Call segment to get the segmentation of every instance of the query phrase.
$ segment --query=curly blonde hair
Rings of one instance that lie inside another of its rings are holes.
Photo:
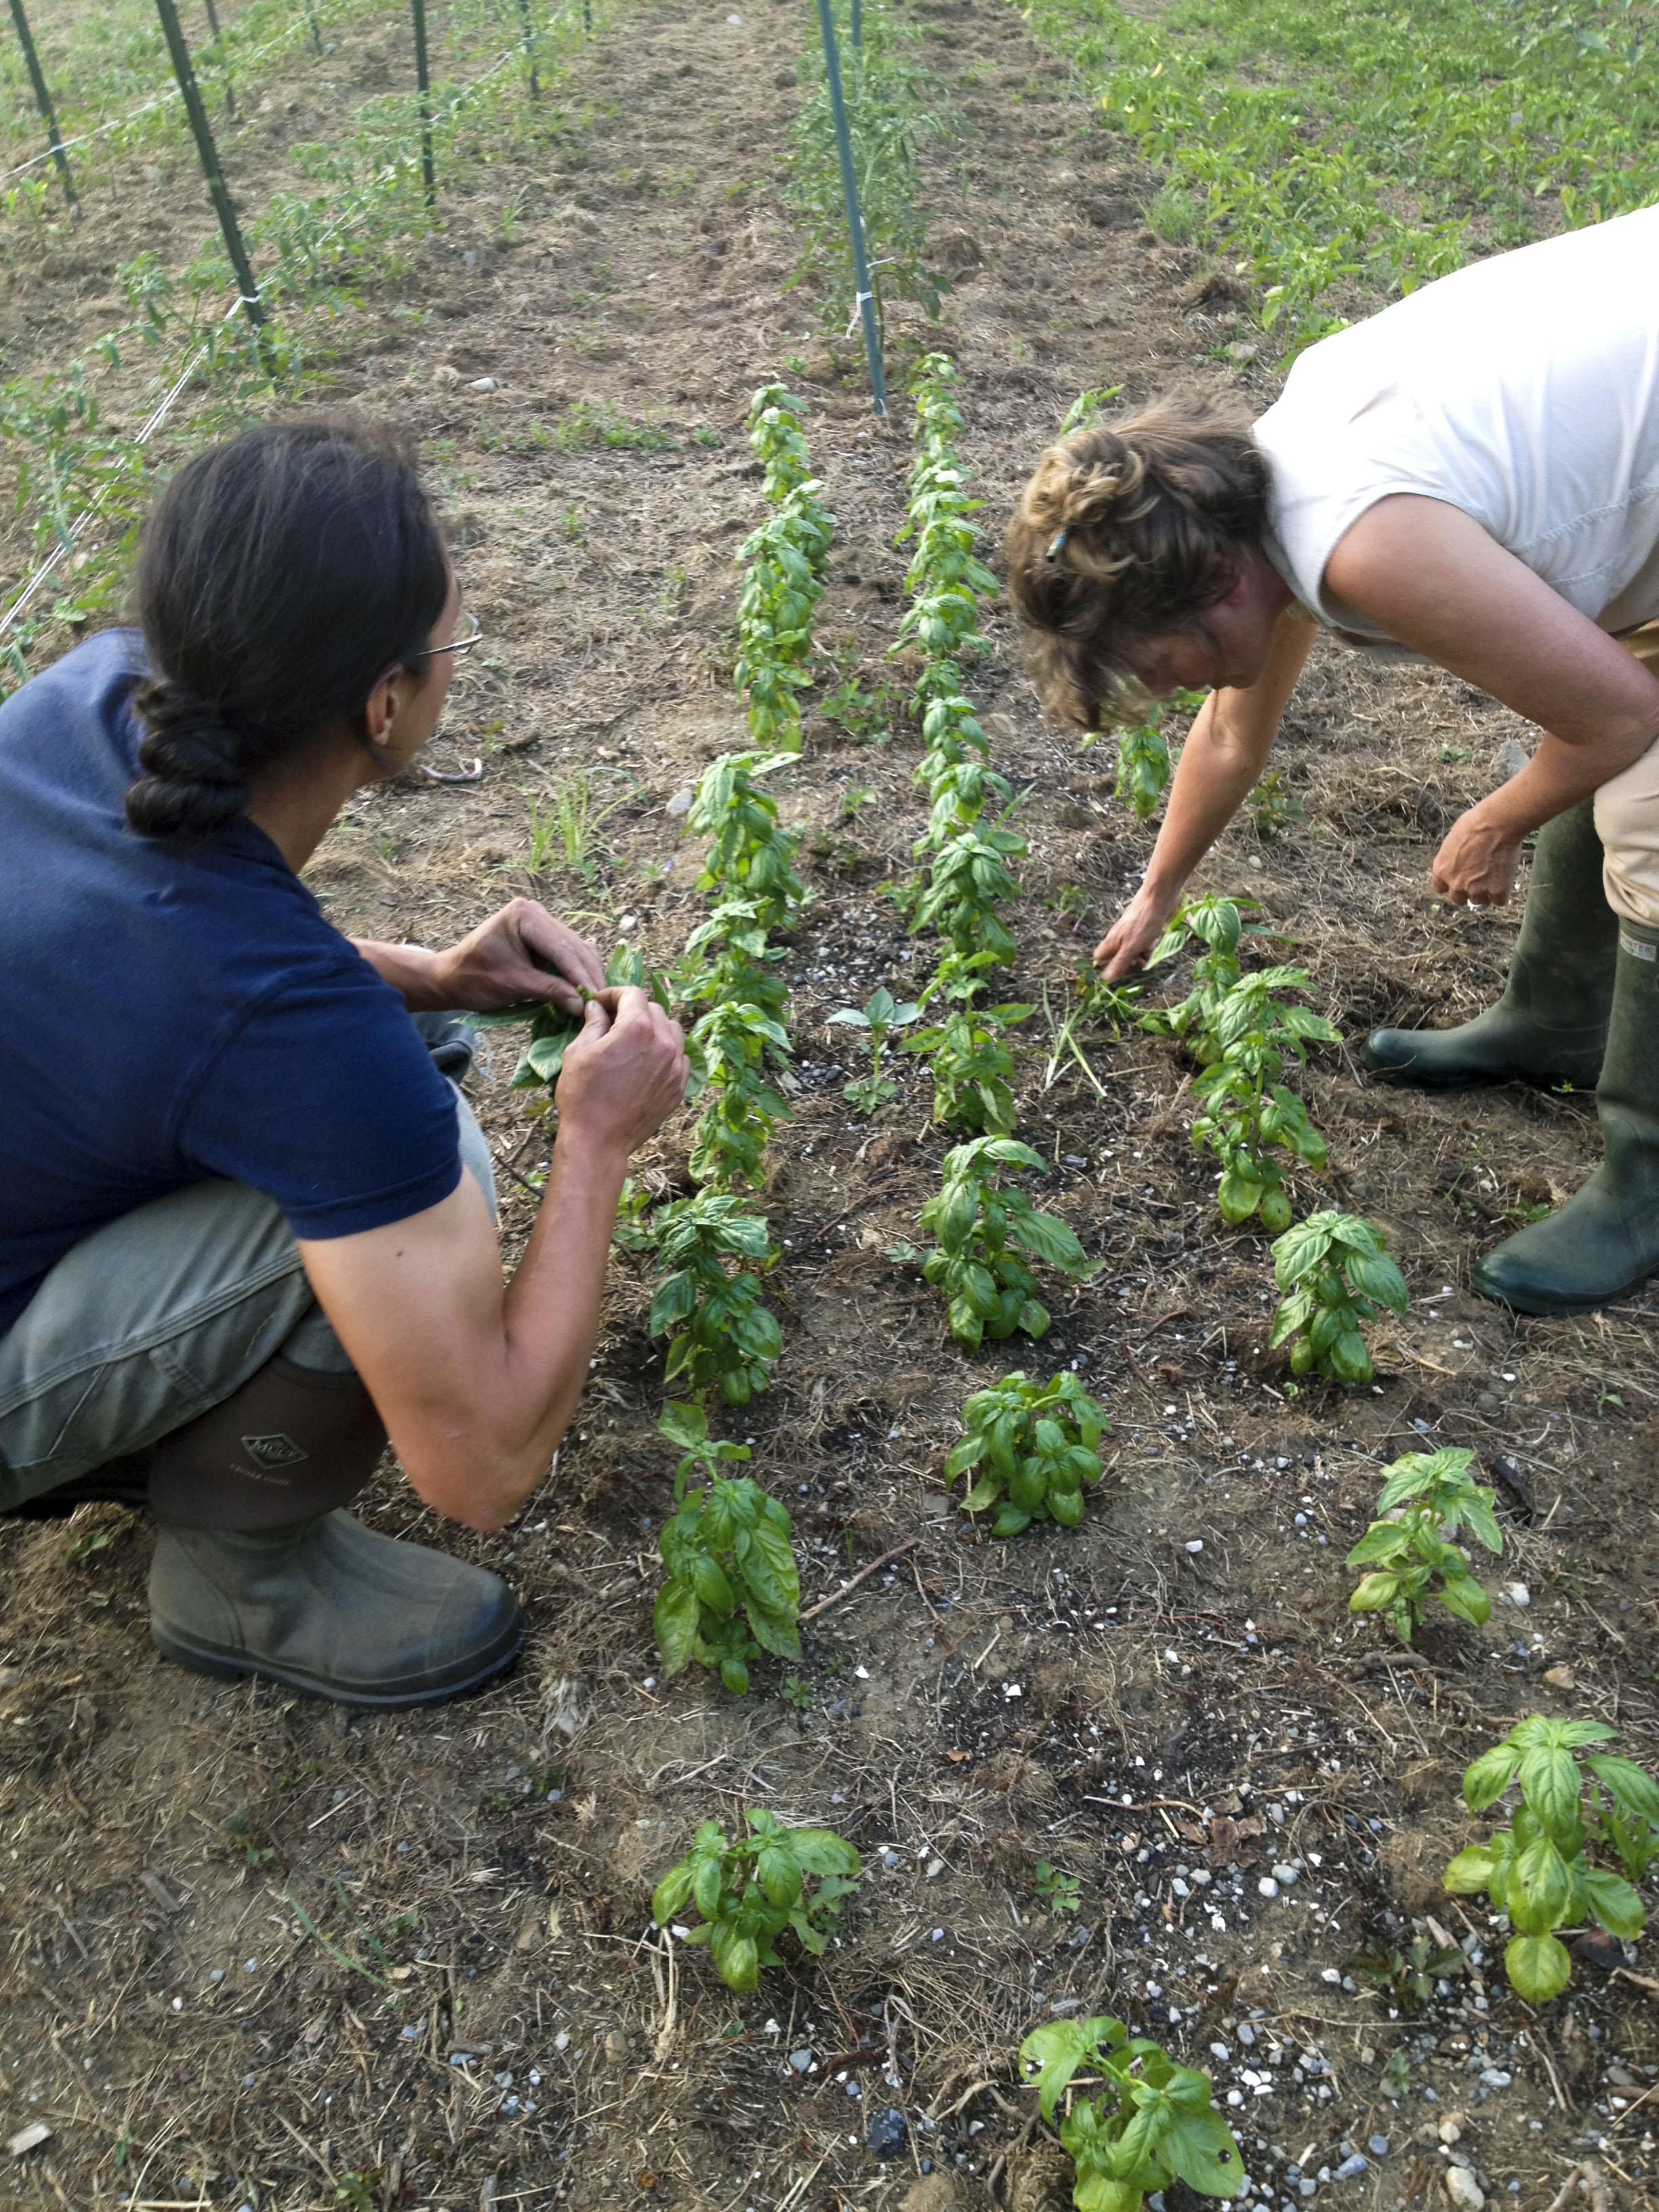
[[[1011,597],[1029,637],[1033,677],[1050,713],[1065,725],[1091,729],[1134,714],[1124,645],[1182,628],[1229,593],[1238,576],[1240,554],[1259,544],[1265,527],[1270,482],[1268,465],[1249,428],[1200,398],[1173,398],[1154,402],[1126,419],[1077,430],[1042,455],[1006,535]]]

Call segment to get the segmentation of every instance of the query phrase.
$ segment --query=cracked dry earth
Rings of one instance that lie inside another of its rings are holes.
[[[380,1720],[189,1679],[147,1641],[144,1523],[114,1509],[1,1533],[5,1589],[3,1912],[6,2113],[52,2141],[0,2175],[0,2195],[31,2205],[1051,2208],[1067,2201],[1062,2160],[1034,2128],[1013,2055],[1039,2022],[1109,2009],[1212,2072],[1260,2197],[1370,2206],[1474,2202],[1543,2210],[1592,2156],[1611,2204],[1646,2203],[1656,2034],[1650,1966],[1621,1954],[1580,1961],[1567,1996],[1539,2014],[1512,1997],[1498,1940],[1437,1871],[1469,1833],[1456,1783],[1464,1764],[1531,1710],[1602,1717],[1651,1765],[1656,1745],[1652,1413],[1659,1390],[1649,1301],[1579,1323],[1510,1322],[1468,1289],[1469,1261],[1518,1210],[1570,1192],[1597,1156],[1584,1098],[1504,1093],[1428,1100],[1358,1076],[1353,1048],[1380,1021],[1464,1018],[1498,987],[1514,918],[1435,909],[1425,866],[1443,825],[1497,775],[1519,726],[1432,672],[1378,673],[1322,643],[1280,753],[1306,818],[1265,841],[1236,825],[1206,862],[1200,887],[1251,894],[1310,974],[1344,1048],[1319,1052],[1304,1085],[1332,1141],[1297,1196],[1375,1215],[1399,1249],[1413,1293],[1407,1319],[1378,1333],[1376,1389],[1291,1396],[1266,1349],[1266,1240],[1223,1228],[1187,1133],[1180,1054],[1167,1042],[1082,1032],[1092,1074],[1050,1065],[1057,1015],[1088,947],[1145,864],[1152,829],[1113,799],[1109,747],[1043,729],[1006,605],[975,678],[998,766],[1024,794],[1019,1131],[1051,1163],[1039,1199],[1104,1263],[1038,1345],[963,1356],[940,1308],[887,1247],[911,1235],[947,1145],[920,1065],[899,1056],[900,1097],[866,1124],[842,1099],[846,1032],[825,1018],[927,972],[885,885],[922,822],[905,670],[886,658],[902,612],[906,420],[873,421],[854,361],[817,334],[780,201],[799,13],[769,3],[625,10],[569,88],[572,119],[544,161],[507,153],[469,182],[397,294],[354,310],[309,404],[373,408],[419,434],[448,514],[468,602],[490,634],[459,683],[434,758],[477,783],[366,793],[331,834],[310,879],[348,930],[439,942],[528,888],[659,965],[677,952],[702,910],[677,800],[744,729],[729,687],[735,550],[760,513],[743,431],[750,390],[782,373],[808,402],[813,456],[841,522],[816,630],[826,666],[800,765],[775,779],[816,896],[789,941],[795,1120],[777,1136],[766,1198],[784,1334],[774,1388],[743,1413],[752,1472],[791,1506],[809,1603],[910,1543],[806,1626],[800,1705],[656,1675],[648,1614],[672,1460],[654,1423],[664,1393],[642,1263],[619,1255],[587,1400],[554,1473],[504,1539],[437,1524],[387,1469],[369,1506],[377,1524],[507,1572],[532,1618],[526,1659],[464,1706]],[[1260,407],[1273,380],[1225,356],[1248,342],[1237,287],[1142,227],[1147,181],[1126,166],[1060,57],[1043,54],[1018,15],[988,3],[918,8],[921,58],[952,90],[959,126],[929,179],[937,251],[956,276],[942,329],[897,312],[895,364],[942,343],[957,356],[965,436],[994,539],[1024,471],[1079,392],[1190,379]],[[702,1820],[763,1804],[827,1824],[864,1853],[866,1883],[823,1963],[738,1998],[648,1928],[650,1887]],[[1506,1549],[1487,1579],[1504,1593],[1484,1631],[1444,1622],[1413,1653],[1352,1625],[1343,1556],[1368,1520],[1379,1468],[1425,1439],[1474,1447],[1498,1487]],[[969,1391],[1023,1359],[1028,1372],[1074,1365],[1106,1406],[1108,1477],[1077,1533],[976,1534],[941,1486],[958,1409]],[[504,1230],[525,1235],[547,1126],[507,1086],[511,1041],[496,1034],[470,1085],[501,1164]],[[526,873],[532,813],[587,807],[580,863]],[[578,402],[668,442],[561,447],[551,429]],[[1423,1939],[1462,1962],[1418,1996],[1389,1958]],[[678,1190],[686,1134],[672,1127],[640,1164],[653,1192]],[[1079,1884],[1075,1914],[1038,1894],[1040,1858]],[[854,727],[822,710],[849,678],[872,704]]]

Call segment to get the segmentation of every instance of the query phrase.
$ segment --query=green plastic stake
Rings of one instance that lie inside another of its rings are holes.
[[[845,101],[840,70],[837,42],[830,0],[817,0],[854,271],[858,306],[861,315],[875,412],[884,416],[889,410],[879,336],[867,263]]]
[[[538,68],[529,0],[517,0],[528,65],[530,94],[533,103],[539,99]]]
[[[851,40],[855,48],[861,47],[861,0],[851,0]]]
[[[21,0],[10,0],[11,15],[23,52],[38,107],[47,131],[48,149],[58,173],[68,204],[78,217],[80,205],[52,105]]]
[[[323,44],[320,35],[320,31],[315,8],[311,0],[307,0],[307,13],[315,54],[320,58],[323,52]]]
[[[156,0],[158,13],[191,131],[229,258],[238,282],[241,305],[254,335],[255,349],[263,352],[261,337],[265,314],[233,204],[222,175],[213,136],[173,0]]]
[[[411,0],[421,122],[422,161],[425,201],[428,209],[435,210],[436,203],[425,4],[425,0]]]

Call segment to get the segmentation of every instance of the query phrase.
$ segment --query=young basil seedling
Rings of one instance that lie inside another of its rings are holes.
[[[1607,1813],[1613,1808],[1626,1827],[1659,1844],[1659,1784],[1632,1761],[1587,1748],[1613,1739],[1616,1731],[1600,1721],[1563,1721],[1533,1714],[1467,1769],[1462,1791],[1471,1814],[1486,1809],[1517,1782],[1522,1797],[1510,1826],[1457,1854],[1446,1869],[1443,1885],[1453,1895],[1486,1893],[1496,1911],[1506,1913],[1515,1931],[1505,1948],[1504,1964],[1511,1985],[1528,2003],[1543,2004],[1560,1993],[1570,1979],[1572,1960],[1555,1931],[1590,1917],[1620,1941],[1634,1940],[1645,1923],[1645,1911],[1632,1884],[1588,1859],[1587,1842],[1613,1843]]]
[[[1352,1613],[1382,1613],[1401,1642],[1408,1644],[1433,1595],[1455,1615],[1480,1626],[1491,1616],[1487,1594],[1469,1572],[1468,1556],[1451,1539],[1465,1526],[1491,1553],[1500,1553],[1503,1540],[1494,1514],[1495,1491],[1473,1480],[1474,1452],[1449,1447],[1433,1455],[1406,1454],[1388,1468],[1378,1503],[1380,1514],[1402,1507],[1398,1518],[1376,1520],[1347,1556],[1346,1565],[1370,1568],[1349,1600]]]
[[[972,1471],[977,1477],[960,1504],[969,1514],[995,1510],[993,1534],[1012,1537],[1038,1519],[1074,1528],[1083,1517],[1083,1485],[1098,1483],[1102,1472],[1098,1446],[1107,1426],[1102,1409],[1085,1391],[1076,1375],[1063,1371],[1047,1388],[1016,1370],[994,1387],[969,1397],[962,1414],[963,1434],[946,1457],[946,1483]]]
[[[1211,2082],[1202,2072],[1177,2064],[1152,2039],[1131,2036],[1116,2018],[1099,2016],[1081,2021],[1059,2021],[1036,2030],[1021,2043],[1022,2068],[1036,2074],[1041,2116],[1052,2124],[1060,2098],[1080,2075],[1104,2080],[1109,2094],[1077,2097],[1060,2124],[1060,2142],[1076,2166],[1073,2203],[1080,2212],[1139,2212],[1145,2197],[1181,2180],[1200,2194],[1222,2198],[1237,2196],[1246,2177],[1239,2146],[1212,2101]]]
[[[749,1834],[728,1844],[722,1825],[711,1820],[700,1825],[690,1853],[659,1881],[652,1901],[655,1924],[666,1928],[689,1903],[695,1905],[701,1921],[683,1933],[689,1944],[708,1944],[721,1978],[737,1992],[755,1989],[763,1968],[780,1964],[774,1945],[787,1929],[813,1957],[823,1955],[845,1899],[857,1893],[861,1869],[859,1853],[830,1829],[787,1827],[763,1809],[745,1814]]]
[[[715,1472],[721,1464],[749,1459],[747,1447],[710,1439],[702,1407],[672,1401],[664,1408],[659,1431],[685,1451],[675,1475],[678,1511],[665,1524],[658,1545],[667,1574],[653,1609],[653,1625],[666,1675],[675,1674],[692,1658],[719,1671],[726,1688],[740,1696],[748,1691],[750,1662],[763,1650],[798,1659],[799,1583],[787,1510],[747,1477],[727,1479]],[[694,1476],[708,1480],[708,1489],[686,1487]]]

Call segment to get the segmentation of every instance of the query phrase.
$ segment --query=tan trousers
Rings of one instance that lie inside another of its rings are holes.
[[[1622,919],[1659,928],[1659,744],[1658,740],[1628,769],[1605,783],[1595,793],[1594,821],[1604,849],[1604,890],[1610,908]],[[1619,641],[1653,672],[1659,677],[1659,620],[1623,635]]]

